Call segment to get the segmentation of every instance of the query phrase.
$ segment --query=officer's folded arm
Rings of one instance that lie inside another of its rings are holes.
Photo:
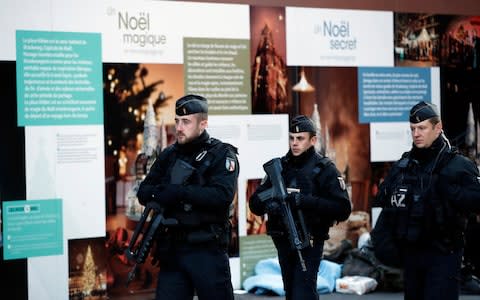
[[[478,213],[480,212],[480,184],[477,171],[468,165],[466,167],[461,169],[463,171],[452,174],[443,174],[439,175],[436,185],[439,195],[448,201],[457,210],[467,213],[473,212]]]
[[[234,190],[232,185],[232,187],[225,185],[216,184],[212,185],[194,185],[182,186],[181,201],[198,207],[209,209],[221,209],[229,207],[233,199],[234,195]]]
[[[463,178],[462,182],[463,181],[472,181],[468,184],[453,184],[445,185],[442,189],[442,196],[446,198],[451,204],[455,208],[463,212],[468,213],[472,212],[476,213],[480,213],[480,184],[472,182],[478,179],[474,178]]]
[[[142,184],[139,189],[140,190],[136,193],[140,203],[144,205],[151,201],[155,201],[161,205],[167,207],[172,205],[178,201],[178,199],[181,199],[183,191],[182,186],[177,184],[158,184],[154,185],[150,184]]]

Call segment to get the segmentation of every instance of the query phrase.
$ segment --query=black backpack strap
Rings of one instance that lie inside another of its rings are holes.
[[[434,173],[439,174],[443,168],[444,167],[448,164],[448,162],[452,159],[459,153],[457,149],[456,148],[452,148],[443,152],[440,156],[436,165],[432,171]]]
[[[315,162],[315,166],[312,169],[312,178],[316,177],[325,167],[331,164],[334,164],[332,160],[329,158],[325,156],[322,156],[319,161]]]

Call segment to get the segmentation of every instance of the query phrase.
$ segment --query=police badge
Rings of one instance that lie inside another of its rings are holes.
[[[225,162],[225,166],[228,171],[231,172],[235,171],[236,165],[235,160],[233,158],[229,157],[227,157]]]

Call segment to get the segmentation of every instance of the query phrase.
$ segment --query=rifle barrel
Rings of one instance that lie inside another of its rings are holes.
[[[300,210],[297,210],[299,218],[299,222],[301,223],[299,230],[293,217],[291,209],[286,200],[288,193],[282,177],[282,167],[280,159],[274,158],[263,165],[265,171],[269,177],[272,184],[272,197],[279,200],[282,208],[282,220],[287,231],[289,239],[292,249],[297,251],[301,266],[303,271],[306,271],[306,267],[305,262],[301,253],[301,250],[307,247],[309,243],[310,236],[306,228],[303,216]]]

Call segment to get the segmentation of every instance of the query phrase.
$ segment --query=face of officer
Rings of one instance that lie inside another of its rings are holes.
[[[289,135],[289,143],[291,151],[294,157],[295,156],[299,156],[311,147],[315,145],[317,137],[309,132],[304,132],[294,133],[290,132]]]
[[[186,144],[190,142],[201,135],[207,126],[208,124],[208,120],[202,117],[202,113],[197,113],[181,116],[176,115],[175,120],[176,137],[178,144]]]
[[[414,145],[418,148],[429,148],[442,132],[442,123],[440,122],[433,124],[430,119],[428,119],[418,123],[410,123],[411,134]]]

